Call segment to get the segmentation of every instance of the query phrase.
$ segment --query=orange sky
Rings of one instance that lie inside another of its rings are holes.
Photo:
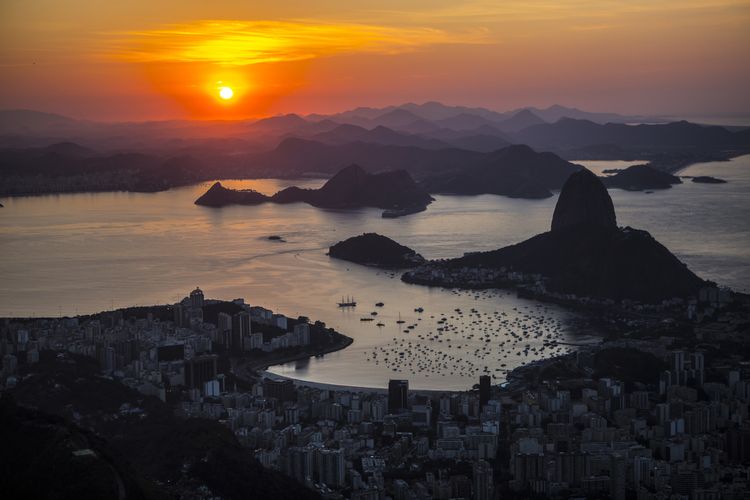
[[[750,114],[750,0],[578,0],[560,2],[529,0],[489,1],[399,0],[357,1],[346,0],[274,2],[185,0],[109,2],[94,0],[3,0],[0,4],[0,108],[30,108],[101,120],[139,120],[173,118],[230,119],[288,112],[333,112],[356,106],[374,106],[431,100],[501,109],[558,103],[590,110],[679,115]],[[218,97],[219,86],[231,86],[235,96],[226,102]]]

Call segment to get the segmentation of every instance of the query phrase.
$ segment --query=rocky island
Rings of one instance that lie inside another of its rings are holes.
[[[362,264],[386,268],[403,268],[414,267],[425,262],[423,257],[410,248],[400,244],[389,238],[375,233],[367,233],[338,242],[329,248],[329,256],[336,258]]]
[[[603,178],[604,185],[609,188],[617,188],[630,191],[636,191],[658,189],[667,189],[672,187],[672,185],[682,183],[679,177],[666,173],[644,164],[645,165],[634,165],[618,172],[616,174]]]
[[[541,294],[559,294],[610,300],[633,300],[649,303],[656,303],[666,299],[690,296],[707,283],[698,277],[646,231],[617,226],[615,213],[611,198],[601,180],[590,171],[583,169],[570,176],[563,188],[555,209],[550,230],[520,243],[492,251],[468,254],[461,258],[432,262],[404,274],[401,278],[407,282],[444,286],[488,287],[522,283],[526,287]]]
[[[726,180],[710,176],[697,176],[692,178],[692,182],[696,183],[719,184],[727,183]]]
[[[272,196],[268,196],[253,190],[232,190],[224,187],[217,181],[210,189],[194,202],[198,205],[217,207],[235,204],[253,205],[266,202],[285,203],[304,202],[317,207],[328,208],[345,208],[374,207],[396,211],[402,211],[404,215],[424,210],[433,199],[422,187],[418,186],[408,172],[401,170],[370,174],[358,165],[351,165],[341,170],[318,189],[304,189],[294,186],[281,190]]]

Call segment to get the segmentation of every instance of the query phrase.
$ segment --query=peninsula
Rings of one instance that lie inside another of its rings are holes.
[[[648,303],[657,303],[667,299],[693,295],[707,283],[698,277],[646,231],[617,226],[613,203],[602,181],[590,171],[583,169],[574,174],[566,181],[555,208],[550,231],[540,234],[520,243],[489,252],[473,253],[454,259],[430,262],[404,274],[402,280],[412,283],[456,287],[487,287],[520,284],[540,295],[554,295],[596,298],[600,300],[633,300]]]

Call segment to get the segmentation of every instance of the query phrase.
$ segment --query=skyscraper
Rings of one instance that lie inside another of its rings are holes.
[[[251,319],[249,313],[243,311],[236,314],[232,318],[232,330],[230,351],[239,352],[244,350],[244,339],[251,334]]]
[[[388,409],[390,413],[398,412],[408,408],[408,380],[399,380],[393,379],[389,381],[388,392]]]
[[[480,404],[480,409],[484,407],[490,399],[491,379],[490,375],[481,375],[480,378],[479,388]]]

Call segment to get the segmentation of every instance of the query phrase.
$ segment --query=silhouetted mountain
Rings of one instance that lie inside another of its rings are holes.
[[[551,153],[537,153],[527,146],[515,145],[490,153],[477,163],[456,171],[427,178],[422,182],[428,191],[434,193],[465,194],[498,194],[512,197],[533,198],[543,198],[551,196],[550,189],[559,189],[570,175],[580,168]]]
[[[741,137],[721,127],[715,126],[702,126],[683,121],[666,124],[648,125],[630,125],[609,123],[602,125],[586,120],[577,120],[565,118],[551,124],[534,125],[512,135],[516,141],[536,148],[559,150],[606,144],[626,148],[646,148],[658,150],[678,148],[697,149],[741,145]]]
[[[424,258],[408,247],[399,244],[390,238],[374,233],[367,233],[338,242],[329,248],[329,256],[336,258],[362,264],[388,268],[400,268],[413,267],[424,262]]]
[[[467,267],[502,268],[543,276],[548,290],[567,294],[614,299],[630,299],[647,302],[656,302],[674,297],[685,297],[695,293],[706,283],[699,278],[646,231],[617,227],[610,197],[600,180],[592,173],[584,169],[571,175],[563,188],[553,217],[552,230],[517,244],[488,252],[476,253],[431,265],[451,269]],[[406,282],[411,279],[408,273],[403,278]]]
[[[670,188],[674,184],[679,184],[682,182],[679,177],[657,170],[647,165],[634,165],[611,176],[602,178],[603,183],[608,187],[613,188],[618,188],[631,191],[635,191],[651,189],[665,189]]]
[[[586,169],[582,169],[567,179],[556,204],[551,224],[551,231],[557,232],[579,227],[590,228],[596,228],[604,230],[613,230],[617,229],[615,210],[611,199],[604,185],[593,173]]]
[[[217,182],[205,193],[194,202],[198,205],[217,207],[235,204],[253,205],[265,202],[285,203],[304,202],[318,207],[333,208],[351,208],[367,206],[388,209],[392,208],[425,207],[433,200],[428,193],[418,186],[406,171],[392,171],[375,174],[370,174],[357,165],[351,165],[338,172],[319,189],[303,189],[296,187],[289,187],[269,197],[252,190],[235,190],[227,189]]]
[[[236,204],[243,205],[255,205],[269,201],[269,197],[256,191],[250,189],[246,190],[235,190],[224,187],[221,183],[217,181],[202,195],[195,201],[196,205],[215,207],[219,207]]]
[[[347,208],[369,206],[387,209],[392,208],[423,207],[430,203],[432,199],[427,192],[417,185],[408,173],[402,170],[385,172],[371,175],[358,165],[352,165],[341,170],[320,188],[316,190],[304,190],[297,188],[290,188],[281,191],[272,197],[273,201],[284,202],[303,201],[315,206],[333,208]]]
[[[462,149],[487,153],[507,147],[510,143],[501,137],[493,135],[481,135],[473,135],[463,136],[452,139],[448,139],[444,141],[450,145]]]
[[[522,109],[511,117],[503,121],[496,123],[495,127],[504,132],[516,132],[534,125],[537,125],[546,123],[545,121],[528,109]]]
[[[416,177],[461,167],[482,158],[484,154],[476,152],[454,149],[435,150],[406,146],[385,145],[370,143],[351,143],[339,145],[328,145],[315,141],[296,138],[291,138],[283,140],[276,149],[270,152],[257,155],[248,161],[264,168],[263,172],[275,176],[289,177],[314,173],[331,173],[353,163],[360,165],[371,172],[388,169],[405,169]]]
[[[500,121],[508,118],[511,114],[494,111],[484,108],[479,107],[451,106],[434,101],[430,101],[422,104],[409,103],[397,106],[422,117],[427,120],[439,120],[463,114],[475,115],[493,121]]]
[[[435,121],[435,123],[441,127],[459,131],[464,130],[473,130],[485,125],[492,126],[497,123],[477,115],[466,113],[461,114]]]
[[[372,120],[372,124],[376,126],[381,126],[398,129],[399,127],[408,125],[423,118],[406,110],[398,109],[398,108],[379,116]]]
[[[318,141],[328,144],[342,144],[354,142],[364,142],[369,143],[419,147],[427,149],[437,149],[450,147],[449,145],[440,141],[433,139],[426,139],[419,136],[397,132],[384,126],[378,126],[370,130],[354,125],[345,124],[328,131],[313,136],[312,139]]]
[[[593,112],[585,111],[572,107],[568,107],[555,104],[546,108],[526,107],[521,109],[530,111],[548,123],[552,123],[564,118],[568,118],[580,120],[586,120],[601,124],[610,123],[665,123],[670,121],[660,117],[637,115],[622,115],[617,113],[605,112]]]

